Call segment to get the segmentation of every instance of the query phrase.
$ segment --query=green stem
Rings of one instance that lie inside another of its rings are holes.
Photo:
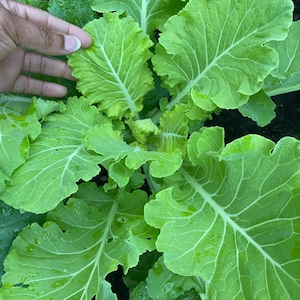
[[[10,94],[0,94],[0,103],[9,102],[22,103],[26,103],[30,104],[32,101],[32,97],[19,96]]]
[[[142,167],[148,184],[150,189],[153,194],[156,193],[161,190],[161,185],[155,182],[154,178],[151,175],[149,171],[149,166],[148,164],[144,164]]]

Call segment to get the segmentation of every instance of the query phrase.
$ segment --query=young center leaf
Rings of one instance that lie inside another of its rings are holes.
[[[61,201],[78,190],[76,182],[81,179],[88,181],[94,176],[98,174],[100,169],[98,165],[101,161],[100,156],[86,150],[81,140],[83,132],[96,124],[105,120],[99,113],[95,107],[88,106],[84,98],[79,99],[75,97],[69,100],[66,112],[52,114],[44,119],[41,134],[30,145],[30,150],[26,162],[14,171],[1,197],[2,200],[15,208],[35,213],[43,213],[52,209]]]
[[[141,30],[138,24],[130,17],[121,18],[117,13],[106,13],[103,18],[88,23],[84,28],[93,38],[93,45],[89,48],[84,50],[80,50],[69,57],[69,63],[73,69],[73,74],[78,80],[78,88],[91,104],[96,102],[100,110],[104,112],[110,117],[122,118],[123,115],[135,117],[142,108],[142,103],[144,95],[153,88],[153,80],[152,75],[148,67],[148,61],[152,55],[149,49],[152,45],[150,38]]]
[[[150,0],[122,1],[95,0],[92,6],[93,9],[100,12],[107,12],[116,11],[121,14],[125,12],[132,17],[137,21],[144,32],[150,34],[148,35],[153,35],[156,29],[162,29],[163,25],[167,20],[170,17],[178,12],[185,5],[185,1],[179,0]]]
[[[282,40],[287,37],[288,29],[292,22],[293,3],[289,0],[262,1],[258,0],[249,1],[229,0],[204,1],[190,0],[185,8],[166,22],[153,58],[154,68],[157,73],[162,76],[165,84],[173,96],[172,102],[167,106],[168,110],[188,96],[192,97],[194,103],[200,107],[211,101],[221,108],[236,108],[247,102],[249,96],[258,92],[263,87],[263,81],[278,64],[278,56],[275,50],[263,44],[272,40]]]
[[[143,208],[148,199],[147,194],[141,190],[130,193],[123,191],[113,191],[109,194],[98,190],[96,207],[89,205],[83,200],[75,197],[69,200],[66,205],[61,204],[48,214],[47,221],[42,228],[36,224],[26,227],[18,236],[14,242],[4,264],[6,273],[3,277],[3,287],[0,292],[8,298],[16,299],[22,295],[21,299],[81,299],[90,300],[94,295],[98,299],[117,299],[112,293],[109,284],[105,280],[106,275],[118,269],[118,265],[123,266],[125,271],[137,264],[140,255],[146,251],[154,250],[154,242],[158,231],[145,223],[143,216]]]
[[[167,111],[161,116],[160,120],[159,133],[152,137],[151,140],[155,144],[157,145],[159,151],[170,152],[175,151],[175,149],[179,149],[185,154],[188,132],[189,128],[188,123],[188,119],[186,116],[184,107],[177,105],[173,110]]]
[[[217,128],[209,128],[191,136],[188,148],[190,160],[176,175],[166,181],[170,187],[158,193],[155,200],[148,203],[145,208],[145,217],[147,222],[161,230],[157,243],[157,250],[164,253],[164,262],[171,271],[186,276],[201,276],[206,282],[206,295],[208,299],[271,299],[280,297],[284,299],[296,299],[300,292],[300,206],[299,199],[300,163],[299,158],[300,152],[299,141],[288,137],[281,140],[274,147],[274,143],[260,136],[250,135],[234,141],[223,148],[223,133]]]
[[[96,126],[85,132],[84,140],[87,149],[95,152],[101,155],[103,163],[109,171],[109,176],[118,183],[119,186],[124,187],[128,182],[134,170],[138,170],[143,164],[148,163],[150,174],[154,177],[160,178],[172,175],[175,171],[179,169],[182,163],[182,154],[180,150],[176,149],[172,152],[149,151],[137,143],[134,143],[130,145],[123,140],[121,133],[114,129],[110,123]]]

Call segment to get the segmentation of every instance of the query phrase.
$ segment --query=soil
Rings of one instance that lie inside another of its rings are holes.
[[[117,296],[118,300],[128,300],[129,298],[129,290],[127,286],[124,283],[122,277],[123,279],[123,271],[121,267],[120,266],[118,270],[107,275],[106,280],[111,283],[112,289],[112,290]]]
[[[276,104],[276,116],[268,126],[260,127],[252,120],[244,117],[236,110],[224,110],[218,115],[214,116],[212,120],[205,123],[206,126],[221,126],[225,128],[225,139],[226,143],[243,136],[247,134],[259,134],[276,142],[284,136],[291,136],[299,138],[300,130],[300,91],[295,92],[273,97],[271,98]]]

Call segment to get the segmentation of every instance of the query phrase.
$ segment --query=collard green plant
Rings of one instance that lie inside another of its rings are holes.
[[[300,142],[293,137],[284,137],[277,144],[259,135],[250,134],[225,144],[223,127],[205,127],[205,121],[223,109],[236,109],[262,126],[269,124],[275,116],[272,96],[300,89],[300,22],[292,22],[293,4],[291,0],[200,0],[76,1],[54,1],[42,2],[41,8],[85,28],[94,41],[89,49],[82,49],[68,57],[80,96],[72,95],[65,100],[43,99],[12,95],[0,95],[0,197],[1,201],[0,244],[1,280],[0,299],[117,299],[106,276],[122,266],[131,299],[295,299],[300,295]],[[37,1],[29,0],[25,3],[37,5]]]

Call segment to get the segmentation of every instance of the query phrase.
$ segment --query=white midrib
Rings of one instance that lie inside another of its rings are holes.
[[[103,253],[104,252],[104,248],[107,242],[107,238],[109,237],[109,233],[110,229],[115,217],[116,213],[118,209],[118,202],[116,201],[115,200],[110,210],[109,214],[101,240],[97,254],[90,264],[93,263],[93,267],[91,271],[88,279],[86,283],[85,288],[80,299],[86,299],[87,291],[90,285],[94,275],[100,263],[100,257]]]
[[[73,145],[66,145],[68,146],[50,148],[46,150],[41,151],[32,155],[27,159],[29,159],[35,156],[39,155],[44,152],[46,153],[50,151],[52,151],[56,149],[67,148],[75,148],[75,149],[69,156],[65,157],[63,157],[53,162],[45,168],[41,169],[32,179],[23,184],[14,192],[14,197],[18,193],[23,189],[28,186],[34,181],[39,181],[39,177],[49,169],[50,171],[55,165],[59,165],[62,161],[68,160],[64,163],[64,167],[63,169],[60,173],[60,187],[64,186],[63,182],[65,175],[69,169],[68,168],[72,162],[74,158],[74,157],[79,156],[78,154],[84,147],[84,145],[75,146]],[[39,197],[42,197],[43,193],[41,193]],[[32,192],[33,194],[34,192],[35,188]]]
[[[220,206],[212,199],[211,195],[204,190],[201,185],[198,184],[194,177],[190,176],[186,171],[182,169],[180,172],[189,183],[195,190],[195,191],[203,197],[204,201],[206,201],[213,209],[216,213],[218,215],[222,218],[224,222],[228,224],[233,230],[239,233],[251,244],[265,257],[265,259],[269,261],[270,263],[278,268],[289,277],[291,277],[282,267],[279,263],[274,260],[271,256],[262,249],[262,247],[249,236],[244,229],[239,226],[230,218],[228,214],[225,213],[221,206]]]
[[[96,271],[99,266],[100,261],[100,257],[104,250],[105,245],[107,240],[107,237],[109,237],[109,233],[110,229],[115,217],[116,213],[118,209],[118,203],[119,202],[115,201],[112,206],[108,215],[109,215],[105,227],[101,240],[97,254],[94,259],[89,262],[85,267],[69,275],[70,279],[68,282],[68,285],[71,281],[71,280],[86,269],[91,265],[93,264],[93,267],[86,282],[85,287],[81,290],[79,291],[82,291],[80,299],[81,300],[87,299],[88,290],[91,285],[92,280],[94,275]],[[83,252],[88,252],[95,245],[93,245],[83,251],[78,251],[77,254],[81,256]],[[51,292],[46,295],[41,295],[43,296],[36,298],[39,299],[45,299],[46,296],[51,296]],[[42,280],[49,280],[54,279],[50,277],[49,278],[45,278]],[[67,299],[70,299],[73,295],[74,294],[70,295],[69,295]],[[62,276],[58,278],[64,278],[67,276]],[[74,255],[75,253],[76,252],[71,253]],[[79,290],[75,292],[77,293]]]
[[[140,12],[141,18],[141,28],[145,34],[146,32],[147,34],[147,23],[148,19],[147,15],[148,1],[146,0],[142,0]]]
[[[185,138],[185,136],[183,135],[178,134],[169,132],[162,132],[161,131],[160,136],[168,138],[168,137],[181,138]]]
[[[105,51],[104,47],[100,46],[102,50],[102,52],[114,78],[116,79],[117,83],[121,89],[122,93],[123,93],[128,104],[128,106],[133,115],[136,115],[136,107],[134,101],[129,93],[127,88],[123,83],[119,75],[115,70],[110,60]]]
[[[290,67],[294,61],[295,58],[297,54],[297,50],[299,49],[299,40],[295,43],[297,43],[297,45],[294,50],[292,56],[288,55],[289,61],[289,62],[285,69],[285,73],[287,73]],[[288,51],[287,52],[288,54]]]
[[[68,156],[67,161],[65,164],[64,168],[61,173],[61,175],[60,186],[63,187],[63,181],[65,177],[65,174],[68,172],[70,164],[71,164],[74,158],[74,157],[78,156],[78,154],[84,147],[83,143],[82,145],[81,145],[74,150],[76,151],[72,151],[74,152]]]

